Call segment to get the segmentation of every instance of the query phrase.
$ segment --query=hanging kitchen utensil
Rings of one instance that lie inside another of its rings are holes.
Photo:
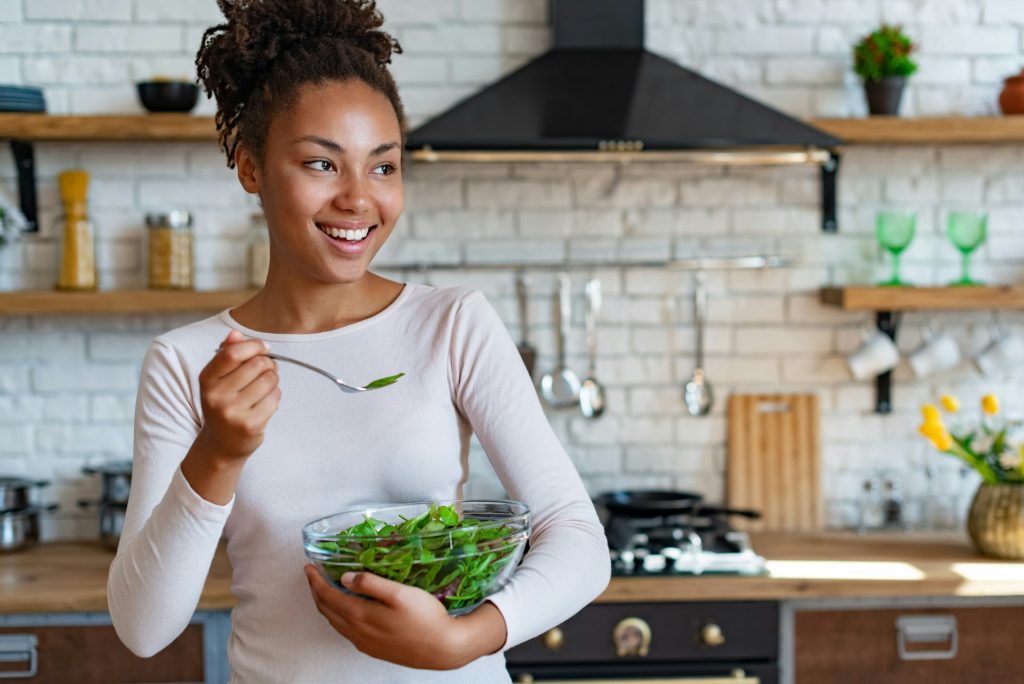
[[[557,352],[557,367],[543,376],[540,382],[540,394],[548,405],[557,409],[575,407],[579,402],[580,382],[577,376],[567,365],[566,344],[570,333],[571,311],[571,281],[567,273],[560,273],[559,278],[556,336]]]
[[[516,278],[516,290],[520,325],[521,337],[517,348],[532,381],[534,374],[537,352],[529,341],[528,281],[525,273],[519,272]]]
[[[706,275],[705,271],[697,270],[694,276],[694,296],[695,356],[696,366],[691,378],[684,386],[683,397],[688,413],[693,416],[703,416],[709,412],[713,403],[713,397],[712,386],[705,376],[704,367],[704,325],[706,316],[707,296],[705,285]]]
[[[588,307],[586,315],[586,338],[588,350],[588,376],[582,382],[579,395],[580,408],[584,417],[595,419],[601,416],[605,407],[605,393],[604,386],[596,379],[597,339],[597,322],[601,306],[601,288],[599,279],[593,278],[585,286],[588,303]]]
[[[818,397],[813,394],[733,394],[728,399],[728,420],[727,502],[730,507],[752,508],[762,512],[762,520],[755,523],[745,523],[743,527],[756,530],[809,531],[822,529],[823,516],[820,482],[821,477]]]

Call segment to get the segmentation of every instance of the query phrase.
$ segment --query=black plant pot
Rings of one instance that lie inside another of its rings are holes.
[[[881,115],[898,116],[906,79],[905,77],[894,76],[896,77],[886,77],[879,81],[865,81],[864,86],[870,115]]]

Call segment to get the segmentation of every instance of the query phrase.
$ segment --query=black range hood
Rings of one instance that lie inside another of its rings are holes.
[[[554,46],[549,51],[408,133],[407,147],[416,161],[684,161],[723,164],[819,164],[823,170],[824,230],[835,230],[834,185],[840,140],[799,120],[764,105],[644,49],[644,0],[549,0]]]

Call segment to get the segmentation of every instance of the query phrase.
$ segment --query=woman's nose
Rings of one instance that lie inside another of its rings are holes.
[[[363,212],[369,205],[369,195],[366,180],[358,174],[346,174],[340,178],[335,195],[334,202],[339,209],[356,212]]]

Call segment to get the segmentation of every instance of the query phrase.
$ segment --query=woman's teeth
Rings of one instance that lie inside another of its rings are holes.
[[[344,239],[348,241],[360,241],[366,238],[372,227],[351,230],[322,226],[318,225],[321,231],[336,239]]]

